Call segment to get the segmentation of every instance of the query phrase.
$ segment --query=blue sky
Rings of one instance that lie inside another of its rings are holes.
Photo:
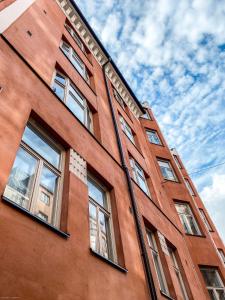
[[[170,146],[176,148],[184,162],[189,173],[221,163],[225,161],[225,37],[225,1],[209,0],[107,0],[84,1],[77,0],[76,2],[115,61],[140,101],[148,101]],[[225,242],[225,164],[193,175],[192,178],[209,212]]]

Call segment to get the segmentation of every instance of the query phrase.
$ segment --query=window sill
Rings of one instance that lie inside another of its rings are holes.
[[[63,51],[61,48],[59,48],[62,53],[66,58],[72,66],[76,71],[77,73],[82,79],[94,94],[96,96],[97,96],[95,91],[94,90],[91,86],[85,79],[77,70],[76,68],[65,53]],[[76,84],[72,81],[74,80],[70,80],[75,84],[76,87]],[[70,79],[70,78],[68,75],[67,77]],[[86,65],[85,66],[86,68]]]
[[[29,212],[29,211],[15,203],[9,199],[3,196],[2,195],[2,200],[7,204],[15,208],[29,217],[43,225],[59,235],[65,238],[69,238],[70,236],[70,234],[62,231],[61,230],[46,222],[37,216],[34,215]]]
[[[91,247],[90,250],[91,254],[92,254],[100,259],[105,262],[112,266],[120,271],[124,273],[127,273],[128,271],[128,270],[122,267],[109,259],[105,258],[105,257],[98,253],[94,250]]]
[[[170,300],[174,300],[175,299],[164,293],[164,292],[160,290],[161,295],[165,297],[165,298]]]
[[[204,235],[197,235],[186,233],[184,234],[191,237],[192,237],[206,238],[206,236]]]

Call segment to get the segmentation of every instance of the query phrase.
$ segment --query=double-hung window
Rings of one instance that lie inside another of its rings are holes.
[[[176,203],[175,206],[181,222],[184,228],[185,232],[185,233],[193,235],[201,235],[201,233],[197,223],[189,205],[186,203]]]
[[[178,262],[176,258],[176,251],[170,247],[168,247],[170,255],[170,259],[171,259],[172,266],[174,270],[178,284],[184,300],[189,300],[189,299],[185,286],[183,278],[181,272]]]
[[[224,300],[225,298],[225,287],[223,282],[221,278],[217,269],[216,268],[212,268],[202,267],[200,269],[202,274],[208,291],[210,296],[210,299],[215,300]]]
[[[93,119],[91,111],[89,107],[86,99],[80,93],[68,78],[62,74],[58,72],[56,72],[54,79],[53,86],[53,90],[57,95],[67,106],[74,115],[91,131],[93,131]]]
[[[64,53],[68,58],[73,65],[83,78],[89,83],[90,83],[90,80],[87,69],[86,69],[85,65],[81,59],[80,59],[78,55],[75,51],[69,44],[62,40],[61,43],[60,47]]]
[[[158,145],[162,145],[162,143],[156,131],[154,130],[147,130],[146,132],[148,139],[150,143]]]
[[[121,115],[120,116],[120,120],[121,126],[123,131],[132,143],[135,144],[134,136],[131,128],[130,127]]]
[[[122,98],[116,90],[114,88],[113,93],[114,91],[114,95],[117,101],[125,111],[125,104]]]
[[[88,180],[89,207],[89,215],[90,237],[90,241],[91,249],[108,259],[115,261],[116,260],[116,256],[114,244],[112,222],[111,207],[110,203],[109,194],[106,189],[93,179],[89,177]]]
[[[155,268],[156,272],[160,287],[160,290],[164,293],[169,296],[169,292],[168,287],[163,269],[160,257],[157,246],[155,237],[153,232],[147,229],[147,236],[148,244],[151,250],[152,255]]]
[[[188,179],[185,178],[185,180],[184,178],[185,184],[189,192],[192,196],[195,196],[195,194]]]
[[[222,249],[218,249],[218,251],[222,260],[225,266],[225,255]]]
[[[150,194],[147,183],[145,175],[143,170],[137,162],[131,157],[130,158],[130,162],[132,170],[134,180],[145,193],[150,196]]]
[[[79,47],[84,53],[85,51],[84,45],[77,33],[67,24],[65,24],[65,27],[70,34],[73,38]]]
[[[158,160],[158,163],[162,174],[164,178],[164,179],[174,181],[178,182],[176,181],[178,181],[174,171],[172,168],[172,167],[169,161],[163,160]]]
[[[57,227],[59,226],[60,206],[63,167],[62,150],[43,132],[37,127],[29,123],[26,127],[23,135],[21,143],[14,162],[4,194],[5,197],[45,221]]]
[[[204,212],[203,209],[199,209],[200,214],[205,225],[208,230],[209,231],[213,231],[211,225],[210,225]]]

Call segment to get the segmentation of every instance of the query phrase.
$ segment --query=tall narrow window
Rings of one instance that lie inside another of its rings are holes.
[[[181,169],[182,169],[182,167],[178,158],[177,155],[173,155],[173,156],[178,168]]]
[[[56,72],[53,84],[53,90],[57,95],[67,106],[70,110],[88,129],[93,132],[93,119],[91,111],[89,107],[86,99],[80,93],[68,78],[62,74],[58,72]]]
[[[190,206],[186,203],[176,203],[175,206],[179,216],[182,224],[183,224],[184,229],[187,234],[196,235],[201,235],[198,225],[191,210]]]
[[[116,255],[114,247],[114,242],[112,234],[113,230],[112,229],[112,220],[110,202],[108,192],[100,185],[96,181],[89,177],[88,180],[89,205],[89,216],[90,236],[90,240],[91,248],[96,252],[108,259],[115,261],[116,259]]]
[[[150,196],[150,194],[147,183],[145,175],[143,170],[140,166],[134,159],[130,157],[130,162],[132,170],[134,180],[145,193]]]
[[[163,174],[164,179],[174,181],[178,181],[176,176],[169,161],[163,160],[158,160],[158,163],[161,170],[162,176]]]
[[[85,52],[85,48],[83,43],[79,36],[78,35],[72,28],[72,27],[67,24],[65,24],[65,27],[67,30],[71,35],[79,47],[83,52]]]
[[[222,249],[218,249],[218,251],[223,262],[225,265],[225,255]]]
[[[189,192],[192,196],[195,196],[195,194],[190,184],[189,180],[185,178],[184,180],[187,188]]]
[[[184,282],[179,265],[177,261],[176,256],[175,250],[168,246],[170,255],[172,266],[174,270],[178,284],[179,287],[182,294],[184,300],[189,300],[189,299],[185,286]]]
[[[210,225],[204,212],[203,209],[199,209],[200,213],[200,214],[205,225],[208,230],[209,231],[213,231],[211,226]]]
[[[158,145],[162,145],[162,143],[156,131],[154,130],[147,130],[146,132],[148,139],[150,143]]]
[[[85,65],[81,59],[80,59],[78,55],[75,51],[69,44],[62,40],[61,43],[60,47],[64,53],[69,59],[70,61],[83,78],[89,83],[90,83],[90,81],[89,77],[88,72]]]
[[[18,151],[9,178],[4,194],[5,197],[49,223],[58,226],[59,222],[58,218],[60,207],[60,193],[62,178],[62,151],[48,137],[37,128],[29,123],[24,132],[19,150]]]
[[[134,145],[135,143],[134,136],[131,128],[130,127],[121,115],[120,116],[120,120],[122,129],[126,135],[130,140]]]
[[[169,292],[166,280],[163,269],[160,257],[157,246],[154,234],[153,232],[147,229],[147,236],[148,244],[151,250],[152,255],[155,268],[161,291],[167,295],[169,296]]]
[[[200,269],[202,273],[206,286],[210,296],[210,299],[215,300],[224,300],[225,298],[225,289],[224,284],[216,268],[207,268],[201,267]]]
[[[114,95],[117,101],[122,107],[124,110],[125,108],[125,104],[122,98],[116,90],[114,88],[113,93],[114,91]]]

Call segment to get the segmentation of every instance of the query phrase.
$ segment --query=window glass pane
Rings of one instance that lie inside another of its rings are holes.
[[[108,258],[108,239],[109,229],[108,222],[108,218],[104,213],[100,211],[99,214],[100,229],[101,237],[101,242],[100,240],[101,246],[101,253],[103,256]]]
[[[37,214],[38,217],[47,222],[48,220],[48,216],[47,216],[41,212],[39,211]]]
[[[58,73],[56,73],[55,80],[62,84],[63,85],[67,84],[66,83],[65,77]]]
[[[54,80],[53,89],[54,93],[62,100],[64,100],[65,88],[60,84],[55,81]]]
[[[222,286],[219,276],[217,272],[217,270],[213,269],[203,269],[201,270],[206,284],[209,287],[222,287]]]
[[[193,216],[186,216],[192,232],[194,235],[198,235],[199,233],[198,229],[195,222],[193,218]]]
[[[225,291],[223,290],[217,290],[217,294],[219,298],[219,300],[225,300]]]
[[[103,207],[106,206],[105,196],[105,192],[98,186],[92,181],[89,178],[88,181],[88,187],[89,197],[90,197]]]
[[[58,152],[54,149],[42,138],[35,132],[34,132],[32,128],[27,126],[25,129],[22,139],[23,141],[39,154],[44,158],[50,163],[54,166],[58,168],[59,167],[60,157],[60,153]]]
[[[160,161],[159,162],[160,168],[163,176],[164,178],[170,180],[174,180],[172,181],[176,180],[176,179],[169,163],[168,162]]]
[[[61,47],[64,53],[68,56],[69,56],[70,50],[70,46],[68,45],[64,42],[63,41]]]
[[[195,195],[193,190],[188,180],[186,179],[185,178],[185,183],[191,195],[194,196]]]
[[[96,251],[97,251],[97,211],[95,206],[91,203],[89,203],[89,215],[90,237],[90,244],[92,249]]]
[[[84,77],[85,75],[85,67],[83,63],[73,51],[73,53],[71,59],[71,61],[74,66],[80,74]]]
[[[29,201],[31,197],[32,193],[32,189],[35,177],[35,173],[37,166],[37,160],[33,156],[26,152],[23,148],[19,148],[16,157],[9,179],[4,195],[5,196],[23,207],[28,208]]]
[[[143,191],[147,194],[149,193],[147,187],[146,182],[143,178],[139,176],[138,179],[139,186],[140,186]]]
[[[41,176],[41,180],[40,184],[47,190],[53,194],[55,193],[56,187],[58,176],[49,169],[47,167],[43,167]]]
[[[161,142],[156,132],[152,131],[147,131],[147,135],[149,140],[151,143],[161,145]]]
[[[80,104],[71,92],[70,91],[67,98],[67,102],[66,103],[69,108],[79,120],[80,120],[83,124],[85,120],[85,116],[84,107],[83,108]]]
[[[165,293],[167,294],[167,290],[164,283],[162,272],[160,266],[158,255],[159,254],[157,254],[153,252],[153,256],[156,270],[158,277],[160,285],[161,290]]]

